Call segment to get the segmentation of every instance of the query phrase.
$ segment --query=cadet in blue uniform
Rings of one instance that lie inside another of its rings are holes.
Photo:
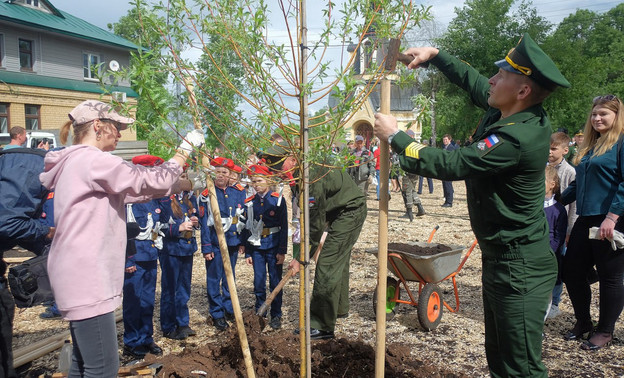
[[[376,114],[375,133],[378,137],[387,139],[400,156],[400,163],[404,170],[444,180],[466,180],[469,213],[473,230],[478,239],[482,252],[482,274],[486,354],[491,375],[495,377],[547,377],[547,371],[541,360],[542,336],[544,318],[557,274],[557,261],[549,245],[548,228],[543,209],[544,185],[544,168],[549,152],[551,125],[541,104],[558,86],[567,87],[571,86],[551,60],[526,33],[516,47],[502,60],[495,63],[500,71],[488,80],[467,64],[434,47],[408,49],[406,53],[415,57],[408,67],[415,68],[427,61],[440,69],[450,80],[468,92],[474,104],[487,110],[472,138],[475,142],[468,146],[454,151],[445,151],[425,146],[414,141],[398,129],[394,117]]]
[[[276,288],[282,277],[283,265],[287,251],[288,223],[288,215],[285,200],[280,194],[269,190],[269,178],[271,174],[266,166],[252,165],[248,170],[247,174],[251,177],[251,182],[257,193],[245,200],[247,208],[247,220],[246,227],[251,234],[247,241],[246,256],[248,264],[253,264],[254,272],[254,292],[256,299],[255,306],[256,312],[266,300],[266,287],[267,269],[269,277],[269,288],[271,292]],[[281,318],[282,292],[280,291],[276,296],[271,304],[270,319],[269,325],[274,329],[281,329]]]
[[[189,327],[189,312],[187,303],[190,297],[193,258],[193,254],[197,251],[197,243],[195,237],[195,229],[198,225],[195,206],[196,198],[187,192],[183,192],[164,199],[160,201],[161,212],[161,222],[169,225],[164,230],[164,239],[163,248],[159,255],[162,273],[161,282],[161,297],[160,320],[162,332],[165,337],[173,339],[184,339],[197,333]]]
[[[228,326],[226,319],[234,320],[232,303],[226,280],[218,239],[214,226],[214,221],[208,196],[208,188],[199,197],[198,204],[200,219],[202,252],[206,261],[207,294],[209,305],[209,311],[217,330],[225,330]],[[235,164],[227,158],[217,157],[211,161],[211,165],[215,166],[216,177],[214,181],[216,194],[229,252],[229,256],[234,276],[236,262],[238,254],[243,254],[245,250],[245,239],[242,233],[245,226],[244,220],[245,214],[244,202],[245,198],[245,188],[239,184],[230,187],[229,180]]]
[[[160,199],[155,199],[149,202],[132,204],[127,205],[127,222],[137,222],[140,228],[140,234],[127,243],[134,243],[136,248],[136,254],[127,257],[125,269],[123,292],[124,354],[138,358],[142,358],[148,353],[159,355],[162,354],[162,349],[153,341],[153,317],[157,279],[158,253],[162,249],[164,232],[160,229],[167,226],[161,219]],[[141,155],[133,158],[132,163],[150,167],[160,165],[165,161],[158,157],[150,155]]]

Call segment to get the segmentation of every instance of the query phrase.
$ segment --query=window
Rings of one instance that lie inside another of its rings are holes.
[[[22,70],[26,70],[33,71],[33,41],[23,39],[19,39],[19,49],[20,67]]]
[[[39,5],[39,1],[37,0],[26,0],[26,4],[31,5],[35,7],[38,7]]]
[[[9,104],[7,103],[0,103],[0,133],[8,133],[9,127]]]
[[[84,78],[89,79],[97,79],[97,75],[99,71],[100,63],[100,56],[92,53],[83,53],[83,66]]]
[[[0,67],[3,67],[4,65],[4,59],[5,55],[4,46],[4,35],[2,34],[0,34]]]
[[[26,130],[40,130],[40,105],[31,105],[25,104],[25,126]]]

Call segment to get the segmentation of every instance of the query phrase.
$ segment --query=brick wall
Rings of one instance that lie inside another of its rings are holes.
[[[8,85],[2,82],[0,85],[0,102],[9,103],[9,127],[25,125],[25,104],[40,105],[40,125],[41,131],[49,130],[60,129],[68,119],[67,115],[73,108],[81,102],[88,99],[100,99],[105,102],[110,101],[110,96],[105,96],[101,99],[99,95],[95,93],[71,91],[19,85]],[[121,141],[136,141],[136,131],[129,129],[121,132]],[[128,97],[128,102],[131,106],[136,105],[136,99]]]

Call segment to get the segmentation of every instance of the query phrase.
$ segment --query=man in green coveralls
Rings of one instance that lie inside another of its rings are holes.
[[[495,63],[499,68],[499,72],[488,80],[469,65],[441,50],[431,47],[409,49],[405,52],[415,58],[408,66],[413,69],[424,63],[434,64],[447,78],[468,92],[474,104],[487,110],[472,137],[473,142],[469,146],[450,152],[428,147],[413,141],[407,134],[398,130],[395,117],[377,114],[374,131],[378,137],[388,139],[392,147],[400,156],[401,167],[407,171],[444,180],[465,180],[471,224],[482,251],[482,275],[486,356],[492,377],[547,377],[547,371],[541,360],[541,347],[544,318],[557,274],[557,262],[549,246],[549,232],[543,209],[543,201],[545,193],[544,170],[549,151],[551,126],[541,103],[557,86],[566,87],[571,86],[551,60],[526,33],[518,44],[505,58]]]
[[[308,203],[310,214],[310,241],[311,251],[316,251],[324,231],[328,232],[316,264],[313,291],[310,306],[310,336],[311,340],[333,338],[337,317],[347,317],[349,310],[349,270],[351,251],[358,238],[367,214],[366,198],[354,181],[344,170],[324,168],[320,166],[315,166],[310,169],[310,182]],[[292,172],[297,179],[296,160],[282,145],[274,144],[262,156],[270,168],[278,172]],[[296,256],[288,266],[296,272],[299,272],[300,264]]]

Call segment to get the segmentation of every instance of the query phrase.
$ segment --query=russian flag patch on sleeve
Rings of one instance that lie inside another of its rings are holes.
[[[492,134],[484,139],[477,142],[476,145],[477,149],[480,150],[480,156],[484,156],[493,149],[503,144],[503,139],[495,134]]]
[[[490,148],[492,147],[500,141],[497,137],[495,134],[491,135],[485,139],[485,143],[488,148]]]

